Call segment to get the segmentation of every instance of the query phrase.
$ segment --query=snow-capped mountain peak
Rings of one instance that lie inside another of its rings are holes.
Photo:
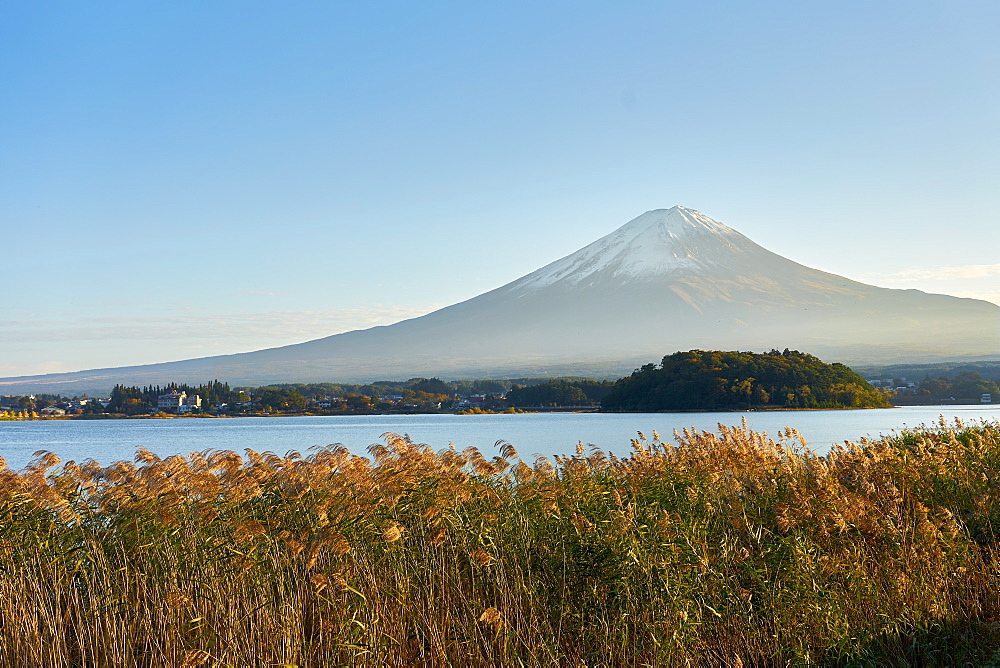
[[[733,230],[695,210],[679,206],[675,206],[669,209],[657,209],[646,212],[623,225],[608,237],[618,233],[635,234],[641,234],[654,230],[658,232],[676,236],[699,231],[726,232],[733,232]]]
[[[596,279],[598,275],[626,281],[642,280],[700,270],[725,263],[729,257],[758,246],[741,234],[695,210],[675,206],[669,209],[658,209],[646,212],[609,234],[574,253],[529,274],[507,286],[512,293],[528,293],[559,283],[570,286]]]
[[[246,353],[159,364],[0,380],[5,392],[105,392],[112,384],[143,385],[203,382],[205,378],[222,378],[239,385],[303,382],[358,382],[411,377],[490,378],[623,374],[672,352],[683,350],[761,350],[791,348],[807,351],[830,361],[887,363],[1000,357],[1000,307],[983,301],[870,286],[801,265],[759,246],[736,231],[696,211],[680,207],[649,211],[586,247],[506,285],[423,316],[391,325],[343,333],[294,345]]]

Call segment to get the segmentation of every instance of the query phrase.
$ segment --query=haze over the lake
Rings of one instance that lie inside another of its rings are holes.
[[[452,3],[345,6],[338,3],[23,3],[6,7],[0,29],[0,284],[5,287],[0,323],[0,377],[149,363],[262,349],[398,321],[489,291],[577,250],[646,210],[684,204],[731,225],[767,248],[806,265],[884,287],[909,288],[1000,302],[1000,129],[1000,43],[994,38],[1000,10],[996,3],[936,1],[824,5],[793,3],[509,3],[492,7]]]

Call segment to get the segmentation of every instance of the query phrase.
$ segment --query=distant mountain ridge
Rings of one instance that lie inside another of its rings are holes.
[[[278,382],[363,381],[433,375],[450,378],[562,375],[619,375],[681,349],[762,350],[790,348],[806,351],[828,361],[878,364],[964,359],[1000,358],[1000,307],[985,301],[871,286],[801,265],[765,249],[733,229],[691,209],[677,206],[645,213],[576,252],[478,297],[393,325],[343,333],[304,343],[247,353],[134,367],[0,379],[0,391],[70,391],[74,388],[109,387],[115,383],[142,384],[203,381],[217,377],[242,386]]]

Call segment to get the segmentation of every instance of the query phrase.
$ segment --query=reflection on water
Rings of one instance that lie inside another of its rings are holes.
[[[416,441],[440,449],[452,443],[459,449],[474,445],[489,455],[497,454],[496,441],[512,442],[523,459],[572,453],[579,440],[624,457],[630,453],[630,441],[640,431],[649,436],[655,429],[666,441],[673,432],[687,427],[714,431],[718,424],[737,426],[745,416],[750,428],[774,435],[788,425],[797,429],[812,449],[823,453],[834,443],[876,436],[909,427],[936,424],[940,416],[970,422],[978,420],[1000,421],[1000,405],[987,406],[930,406],[848,411],[809,411],[633,414],[561,413],[498,415],[409,415],[204,419],[0,422],[0,454],[14,470],[25,465],[36,451],[49,449],[65,460],[95,459],[103,463],[133,458],[136,448],[142,445],[161,456],[213,449],[273,451],[282,454],[291,450],[307,451],[310,447],[341,443],[360,455],[385,432],[407,433]]]

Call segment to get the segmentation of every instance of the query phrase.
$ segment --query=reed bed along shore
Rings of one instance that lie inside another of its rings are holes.
[[[134,463],[63,463],[47,452],[23,471],[0,470],[0,666],[525,665],[609,666],[742,665],[985,665],[1000,659],[1000,566],[996,531],[1000,524],[1000,425],[943,425],[846,446],[821,457],[804,448],[791,429],[775,440],[744,428],[636,439],[632,458],[621,460],[581,448],[576,456],[524,463],[506,443],[499,458],[487,459],[475,450],[436,452],[391,433],[364,458],[333,446],[304,455],[217,451],[162,459],[140,450]]]

